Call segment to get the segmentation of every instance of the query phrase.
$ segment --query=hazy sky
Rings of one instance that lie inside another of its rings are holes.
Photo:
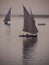
[[[6,14],[10,8],[11,6],[12,10],[12,14],[16,14],[14,15],[19,14],[23,14],[23,3],[29,12],[30,12],[30,8],[31,9],[33,14],[49,14],[49,0],[0,0],[0,14]]]

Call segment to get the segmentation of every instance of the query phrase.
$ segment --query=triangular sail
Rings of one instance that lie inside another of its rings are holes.
[[[38,31],[35,25],[35,22],[32,16],[32,14],[31,16],[23,5],[24,13],[24,26],[23,31],[31,33],[36,34]]]
[[[34,33],[37,33],[38,31],[37,26],[36,28],[36,24],[34,18],[32,14],[32,11],[30,9],[32,21],[33,25],[32,24]]]
[[[10,8],[4,20],[5,24],[6,23],[12,19],[10,19],[11,15],[10,17],[11,13],[11,8]]]

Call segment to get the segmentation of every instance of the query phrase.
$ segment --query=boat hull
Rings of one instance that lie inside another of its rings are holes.
[[[37,35],[31,35],[25,34],[27,35],[19,35],[19,37],[27,37],[25,38],[32,37],[37,37]]]
[[[10,23],[5,23],[6,25],[10,25]]]

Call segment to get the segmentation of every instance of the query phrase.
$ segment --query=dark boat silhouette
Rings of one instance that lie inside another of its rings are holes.
[[[10,25],[11,24],[7,22],[10,21],[12,19],[10,18],[11,16],[11,8],[10,8],[4,20],[4,22],[6,25]]]
[[[42,26],[47,25],[43,23],[37,25],[41,26],[40,25]]]
[[[31,14],[31,16],[23,5],[24,15],[24,25],[23,30],[24,32],[28,32],[32,34],[29,34],[19,35],[19,37],[37,37],[37,33],[38,31],[35,24],[35,21],[32,15],[32,11]]]

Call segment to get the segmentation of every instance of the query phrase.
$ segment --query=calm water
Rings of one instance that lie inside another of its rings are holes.
[[[49,18],[39,18],[35,19],[36,23],[36,25],[38,29],[39,33],[38,31],[38,37],[36,38],[20,38],[19,35],[21,34],[25,34],[27,33],[22,31],[23,27],[23,22],[24,24],[23,20],[23,16],[22,18],[20,17],[12,17],[10,23],[12,24],[9,26],[5,25],[3,21],[4,19],[4,17],[0,17],[0,65],[49,65]],[[38,23],[44,23],[47,25],[43,26],[38,26]]]

